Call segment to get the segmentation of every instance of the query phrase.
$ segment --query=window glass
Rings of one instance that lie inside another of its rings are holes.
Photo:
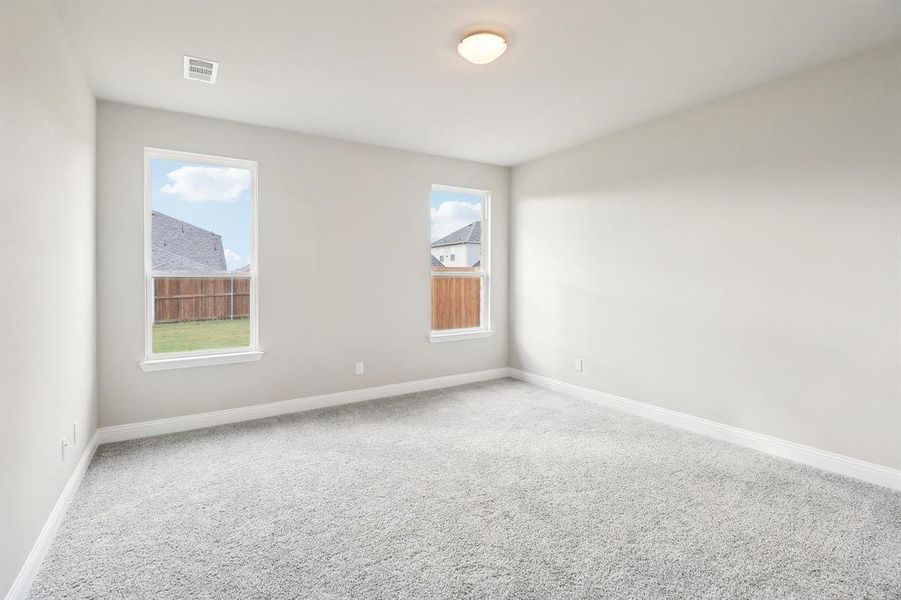
[[[434,186],[430,200],[431,220],[432,332],[446,332],[452,330],[469,330],[486,328],[486,283],[488,274],[483,259],[483,226],[488,193],[440,186]]]
[[[255,275],[253,243],[253,171],[252,167],[190,159],[179,156],[162,156],[158,154],[149,159],[148,183],[150,231],[149,253],[152,314],[150,350],[152,354],[181,353],[252,347],[252,279]]]

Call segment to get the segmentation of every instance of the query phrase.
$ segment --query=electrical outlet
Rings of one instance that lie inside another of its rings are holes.
[[[66,438],[62,438],[61,441],[61,461],[65,461],[66,455],[66,449],[69,444],[69,443]]]
[[[356,375],[360,375],[364,374],[364,362],[358,360],[355,364],[355,373]]]
[[[583,363],[582,359],[575,359],[574,367],[576,372],[582,372],[583,370]]]

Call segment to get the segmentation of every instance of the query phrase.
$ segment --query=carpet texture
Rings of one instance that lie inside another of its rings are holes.
[[[253,599],[260,598],[730,598],[901,599],[901,494],[695,435],[512,380],[500,380],[384,400],[103,446],[98,450],[31,592],[31,598]]]

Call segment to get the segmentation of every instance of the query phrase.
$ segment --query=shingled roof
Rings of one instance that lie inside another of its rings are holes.
[[[197,272],[226,271],[227,267],[221,235],[209,231],[154,210],[152,216],[152,270]]]
[[[432,243],[430,247],[437,247],[463,243],[480,243],[481,239],[481,221],[474,221],[468,225]]]

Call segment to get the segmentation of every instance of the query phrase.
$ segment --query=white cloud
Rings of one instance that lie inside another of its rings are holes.
[[[226,248],[224,252],[228,270],[234,270],[245,265],[246,263],[238,253],[230,249]]]
[[[481,218],[481,203],[471,203],[451,200],[443,202],[436,208],[431,209],[432,224],[431,229],[431,241],[434,241],[451,233]]]
[[[161,188],[162,192],[168,194],[180,194],[186,201],[197,202],[231,202],[237,200],[242,193],[250,188],[250,170],[238,168],[196,166],[183,166],[166,174],[169,183]]]

